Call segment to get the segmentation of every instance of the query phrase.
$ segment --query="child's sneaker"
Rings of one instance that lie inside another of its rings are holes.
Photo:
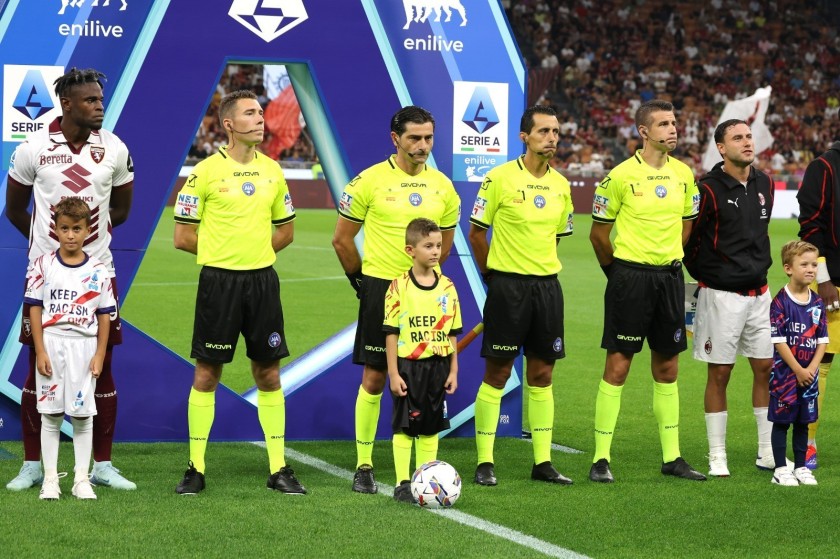
[[[801,467],[794,470],[793,474],[797,481],[802,485],[817,485],[818,483],[814,476],[809,468],[805,467]]]
[[[59,475],[54,475],[52,476],[46,476],[43,481],[39,496],[40,500],[59,500],[61,492],[59,484]]]
[[[89,478],[86,474],[84,477],[76,478],[72,490],[72,495],[79,499],[92,500],[96,500],[97,498]]]
[[[806,451],[806,457],[805,466],[810,470],[814,470],[818,468],[817,455],[817,450],[815,445],[809,444]]]
[[[776,468],[771,483],[784,486],[798,486],[799,482],[792,472],[786,467],[782,467],[780,468]]]

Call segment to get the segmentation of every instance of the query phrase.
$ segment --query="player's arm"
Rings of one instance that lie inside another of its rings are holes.
[[[682,234],[682,245],[686,246],[688,242],[691,235],[692,227],[694,220],[683,220],[682,225],[683,223]]]
[[[614,224],[613,222],[603,222],[593,221],[590,232],[590,241],[592,245],[597,259],[600,265],[607,275],[610,267],[614,259],[614,248],[610,240],[610,234]]]
[[[457,382],[458,366],[457,337],[450,334],[449,339],[453,352],[450,357],[450,371],[445,383],[446,394],[452,394],[456,391],[458,384]]]
[[[354,239],[361,229],[362,222],[351,221],[339,215],[333,237],[332,244],[341,265],[358,297],[361,286],[362,274],[362,268],[361,257],[355,244]]]
[[[110,200],[110,207],[109,211],[112,226],[119,226],[127,220],[130,212],[133,198],[133,181],[126,184],[112,189]]]
[[[193,254],[197,254],[198,233],[198,224],[175,222],[174,241],[174,245],[176,249],[182,250]]]
[[[97,313],[97,346],[96,351],[90,362],[90,372],[93,378],[99,378],[102,370],[107,348],[107,344],[110,330],[110,313]]]
[[[489,243],[487,239],[487,233],[488,229],[479,226],[471,221],[469,233],[469,240],[477,266],[482,275],[488,274],[487,262],[489,251]]]
[[[814,160],[806,169],[797,197],[799,204],[799,237],[803,240],[814,244],[824,255],[828,235],[831,230],[833,199],[833,184],[829,168],[819,160]]]
[[[43,325],[42,321],[43,315],[43,307],[33,304],[30,308],[30,317],[32,338],[36,356],[36,368],[41,375],[48,377],[52,376],[52,368],[50,359],[45,349],[43,335]]]
[[[271,239],[273,251],[276,253],[289,246],[293,242],[294,236],[294,221],[288,221],[288,222],[281,224],[276,227]]]
[[[29,238],[31,222],[31,215],[28,210],[29,205],[32,194],[32,187],[22,184],[9,176],[7,180],[6,203],[6,215],[13,226],[23,234],[27,239]]]
[[[407,387],[398,370],[397,348],[398,334],[392,333],[386,333],[386,359],[391,393],[395,396],[402,397],[407,395]]]
[[[451,252],[452,247],[454,243],[455,229],[450,229],[441,231],[442,238],[442,242],[441,253],[439,259],[439,264],[443,264],[449,256]]]

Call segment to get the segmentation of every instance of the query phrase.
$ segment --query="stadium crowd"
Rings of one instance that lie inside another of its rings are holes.
[[[758,155],[756,166],[776,176],[784,175],[798,182],[809,162],[840,135],[840,15],[830,10],[830,2],[801,3],[794,0],[757,1],[717,0],[701,4],[669,0],[636,0],[632,5],[618,0],[522,0],[503,2],[529,72],[529,102],[555,105],[560,116],[562,135],[553,167],[575,175],[601,176],[641,144],[632,118],[638,105],[655,97],[674,102],[679,121],[681,140],[677,155],[699,175],[703,153],[726,102],[752,95],[758,87],[773,86],[766,122],[774,138],[774,146]],[[262,65],[228,65],[188,154],[194,162],[213,153],[226,141],[217,116],[219,99],[227,92],[244,88],[253,90],[264,108],[268,105]],[[287,167],[310,167],[317,155],[305,128],[295,142],[276,156]],[[269,148],[273,135],[269,130],[261,148]]]
[[[558,105],[564,134],[554,165],[561,169],[598,175],[641,144],[632,122],[637,105],[655,97],[671,100],[677,109],[681,138],[679,156],[698,173],[703,152],[726,102],[752,95],[757,88],[770,85],[773,89],[766,122],[775,139],[773,147],[759,155],[757,166],[775,175],[786,174],[800,178],[807,164],[840,135],[840,38],[837,12],[830,10],[830,2],[712,0],[707,3],[641,0],[630,3],[617,1],[526,0],[506,2],[506,10],[533,82],[545,84],[529,101]]]

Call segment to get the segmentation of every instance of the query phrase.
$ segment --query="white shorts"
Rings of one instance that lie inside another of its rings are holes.
[[[52,377],[42,376],[36,369],[36,392],[38,412],[44,414],[66,414],[72,417],[86,417],[96,415],[94,392],[96,381],[90,373],[90,362],[96,351],[97,341],[96,337],[72,337],[55,335],[45,332],[43,337],[46,351],[52,366]]]
[[[768,291],[759,296],[746,296],[730,292],[703,287],[699,289],[696,314],[694,320],[694,338],[693,357],[700,361],[717,364],[734,364],[739,354],[749,358],[757,358],[764,359],[773,357],[773,346],[770,340],[770,312],[771,297]]]

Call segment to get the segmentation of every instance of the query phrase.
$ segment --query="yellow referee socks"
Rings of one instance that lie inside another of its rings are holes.
[[[823,414],[823,401],[826,389],[827,379],[828,374],[831,367],[832,363],[819,363],[818,388],[819,392],[818,397],[818,405],[817,409],[820,416]],[[816,439],[816,435],[819,424],[819,418],[816,422],[809,424],[808,431],[808,437],[809,441],[813,441]]]
[[[670,462],[680,457],[679,440],[679,397],[677,383],[660,383],[654,382],[653,409],[658,424],[664,463]]]
[[[503,390],[495,388],[483,382],[479,388],[475,404],[475,421],[477,454],[478,464],[488,462],[493,463],[493,452],[497,426],[498,424]]]
[[[610,454],[611,444],[619,413],[623,386],[614,386],[601,379],[595,405],[595,451],[593,463],[601,459],[611,460]]]
[[[210,431],[214,420],[215,410],[215,392],[201,392],[191,387],[188,403],[188,419],[190,459],[197,471],[203,473],[205,472],[205,454]]]
[[[551,460],[551,449],[554,415],[554,400],[552,386],[543,387],[529,386],[529,404],[528,415],[532,439],[535,465]]]
[[[368,393],[360,385],[355,408],[355,423],[357,458],[357,468],[363,465],[373,465],[372,456],[373,448],[380,411],[380,405],[382,394],[372,395]]]
[[[413,438],[403,433],[395,433],[392,438],[394,463],[396,478],[396,484],[411,479],[410,462]]]
[[[415,469],[428,462],[436,460],[439,443],[438,435],[420,435],[416,441],[416,452]]]
[[[268,392],[258,390],[257,396],[258,418],[264,433],[269,460],[270,473],[275,473],[286,465],[284,456],[285,448],[285,400],[283,390],[279,390]]]

